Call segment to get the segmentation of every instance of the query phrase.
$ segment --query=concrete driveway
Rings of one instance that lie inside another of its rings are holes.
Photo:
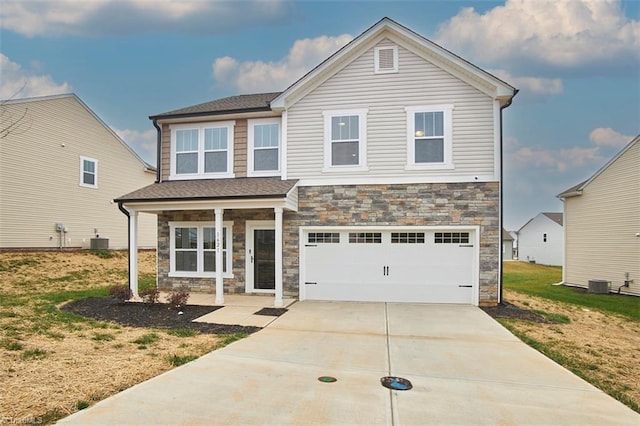
[[[421,425],[426,424],[500,424],[504,425],[547,424],[640,425],[640,416],[628,408],[522,343],[481,310],[472,306],[375,303],[298,302],[290,307],[290,311],[256,334],[127,390],[62,420],[60,424],[218,424],[231,425],[254,424],[367,424]],[[400,376],[411,381],[413,390],[393,391],[382,386],[379,379],[389,375]],[[331,376],[337,379],[333,384],[318,381],[319,376]]]

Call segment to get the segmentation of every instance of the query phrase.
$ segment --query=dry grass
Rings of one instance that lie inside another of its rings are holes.
[[[87,320],[59,311],[51,300],[51,295],[72,291],[83,291],[126,282],[127,266],[126,254],[118,253],[113,257],[104,259],[88,252],[72,253],[0,253],[0,280],[2,287],[0,299],[0,412],[3,418],[28,419],[50,423],[85,406],[173,368],[168,358],[174,355],[189,357],[199,356],[214,349],[220,340],[217,336],[204,334],[188,337],[177,337],[160,330],[130,328]],[[155,274],[155,252],[142,252],[139,263],[141,274]],[[142,344],[133,342],[155,332],[149,343]]]
[[[534,346],[588,381],[640,413],[640,324],[618,315],[606,314],[596,310],[505,290],[505,300],[521,307],[569,317],[570,322],[563,324],[543,324],[517,320],[500,320],[508,327],[527,339]]]

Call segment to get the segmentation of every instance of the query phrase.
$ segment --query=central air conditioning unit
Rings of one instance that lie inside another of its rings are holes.
[[[589,280],[588,283],[588,292],[591,293],[601,294],[605,294],[609,293],[609,282],[605,280],[593,279],[595,280]]]

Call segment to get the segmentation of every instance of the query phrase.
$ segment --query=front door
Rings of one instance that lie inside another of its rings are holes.
[[[275,290],[275,230],[271,229],[254,229],[254,289],[259,290]]]
[[[262,220],[246,221],[246,287],[245,291],[248,293],[269,293],[273,294],[275,291],[275,221]]]

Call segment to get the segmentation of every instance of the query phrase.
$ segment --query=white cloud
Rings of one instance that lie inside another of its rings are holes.
[[[489,70],[488,72],[519,89],[522,95],[545,96],[557,95],[563,93],[563,83],[561,79],[557,78],[542,78],[526,76],[514,76],[510,73],[504,70]]]
[[[626,17],[619,0],[560,0],[556,1],[509,0],[502,6],[498,6],[481,15],[471,7],[463,8],[458,14],[441,25],[438,30],[436,40],[444,46],[469,57],[489,63],[509,64],[509,69],[528,69],[533,65],[543,65],[558,69],[579,68],[583,70],[588,66],[604,67],[617,66],[621,67],[637,62],[640,57],[640,22]]]
[[[336,37],[322,36],[311,39],[297,40],[290,49],[288,55],[279,61],[272,62],[254,61],[239,62],[235,59],[227,56],[215,59],[212,65],[212,75],[218,85],[232,86],[243,93],[283,90],[325,59],[353,39],[352,35],[344,34]]]
[[[633,139],[633,136],[624,135],[616,131],[611,128],[595,128],[589,135],[589,139],[593,142],[598,146],[602,146],[619,147],[623,146]]]
[[[115,132],[145,161],[150,164],[155,165],[157,161],[156,155],[157,149],[157,134],[156,130],[152,129],[146,131],[142,131],[127,129],[114,129]]]
[[[30,37],[46,35],[72,35],[79,36],[113,34],[151,33],[160,31],[193,34],[213,34],[233,30],[251,25],[263,25],[279,21],[289,16],[292,5],[282,0],[247,0],[239,7],[228,1],[174,0],[35,0],[31,1],[15,0],[4,0],[0,12],[0,20],[4,28]]]
[[[33,71],[24,69],[20,64],[13,62],[5,55],[0,52],[0,69],[2,72],[2,77],[0,83],[0,99],[5,99],[22,98],[53,95],[71,92],[71,86],[67,83],[56,83],[51,76],[47,75],[37,74]]]

